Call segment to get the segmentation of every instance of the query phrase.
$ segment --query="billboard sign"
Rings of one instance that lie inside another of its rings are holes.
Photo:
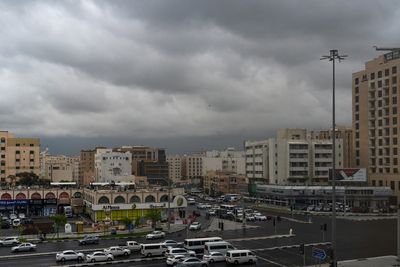
[[[366,182],[367,180],[367,173],[366,168],[343,168],[339,169],[335,169],[335,181],[352,182]],[[329,172],[329,179],[331,182],[332,178],[332,169],[330,169]]]

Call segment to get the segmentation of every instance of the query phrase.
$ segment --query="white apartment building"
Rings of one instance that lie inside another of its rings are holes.
[[[103,182],[132,181],[134,178],[132,174],[132,156],[130,152],[112,152],[112,149],[98,149],[95,155],[95,164],[96,182]]]
[[[41,169],[40,175],[42,178],[50,180],[51,182],[70,181],[77,181],[79,174],[79,157],[71,157],[63,155],[50,155],[48,148],[40,153],[40,171]]]
[[[331,140],[320,140],[312,138],[305,129],[286,129],[278,131],[277,138],[272,138],[267,140],[255,141],[245,141],[246,155],[246,176],[251,179],[271,184],[283,185],[300,184],[325,184],[328,182],[329,170],[332,166],[332,144]],[[343,168],[343,139],[336,139],[336,168]]]
[[[182,181],[182,156],[178,155],[167,155],[166,160],[168,162],[169,174],[169,179],[170,179],[175,183],[183,182]]]
[[[246,175],[245,160],[245,151],[238,151],[233,148],[227,148],[226,150],[220,151],[214,150],[210,151],[206,151],[204,154],[202,168],[203,166],[202,174],[204,178],[209,171],[224,171],[233,172],[237,174]]]

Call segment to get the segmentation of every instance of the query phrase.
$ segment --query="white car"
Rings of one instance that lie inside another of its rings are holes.
[[[175,265],[182,260],[186,258],[186,256],[184,255],[171,255],[169,256],[168,256],[166,260],[166,264],[169,266],[173,266]]]
[[[114,256],[112,254],[108,254],[104,252],[100,251],[97,251],[90,254],[86,255],[86,261],[89,262],[95,262],[108,261],[112,261],[114,260]]]
[[[209,265],[207,261],[204,261],[199,259],[195,257],[188,257],[190,258],[185,258],[185,259],[177,263],[176,267],[186,267],[190,266],[197,267],[208,267]]]
[[[153,232],[146,235],[146,238],[147,240],[152,239],[160,239],[165,237],[165,233],[161,231],[153,231]]]
[[[182,242],[178,242],[174,240],[165,240],[162,244],[166,246],[167,247],[173,248],[178,247],[182,247],[183,245],[183,243]]]
[[[32,251],[36,250],[36,245],[31,243],[22,243],[18,245],[11,248],[11,252],[15,252],[28,251]]]
[[[0,246],[14,246],[20,243],[18,237],[9,237],[5,238],[1,240],[0,241]]]
[[[169,256],[176,255],[182,255],[187,256],[185,257],[191,256],[195,257],[196,256],[196,252],[191,250],[188,250],[184,248],[171,248],[166,251],[165,255],[169,257]]]
[[[18,217],[20,218],[18,219],[25,219],[26,217],[24,213],[19,213]]]
[[[12,213],[9,215],[9,219],[12,220],[17,219],[18,218],[16,214]]]
[[[21,220],[19,219],[14,219],[12,222],[12,226],[14,227],[18,227],[21,223]]]
[[[198,222],[194,222],[189,226],[189,230],[200,230],[201,228],[201,224]]]
[[[210,254],[206,254],[203,256],[203,260],[208,262],[210,263],[217,262],[221,262],[225,261],[225,255],[220,252],[210,252]]]
[[[262,214],[258,215],[258,214],[254,216],[255,220],[262,221],[266,221],[267,219],[268,218],[264,215],[260,215]]]
[[[245,216],[247,222],[248,221],[255,221],[255,217],[252,215],[250,214]]]
[[[131,253],[130,249],[124,248],[122,248],[118,246],[113,246],[107,249],[104,249],[104,252],[107,254],[112,254],[114,257],[119,256],[127,256],[131,254]]]
[[[140,251],[141,249],[141,244],[135,241],[127,241],[126,244],[127,248],[131,250],[132,251]]]
[[[86,256],[82,253],[73,251],[74,250],[67,250],[56,254],[56,261],[60,261],[62,262],[75,260],[76,261],[83,261],[85,257]]]

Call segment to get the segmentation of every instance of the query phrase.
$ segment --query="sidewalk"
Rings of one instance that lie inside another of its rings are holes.
[[[370,258],[360,259],[341,261],[338,262],[338,266],[343,267],[387,267],[400,266],[396,256],[390,255],[386,256],[376,257]],[[310,265],[307,267],[313,267],[318,266],[325,267],[329,267],[329,264],[323,263],[325,264],[317,265]]]
[[[141,227],[134,229],[131,233],[127,230],[119,230],[116,235],[112,235],[109,231],[105,232],[101,231],[91,232],[84,232],[80,233],[74,232],[70,233],[60,232],[58,239],[56,233],[47,234],[46,240],[42,242],[56,242],[75,241],[81,238],[86,235],[93,234],[98,235],[102,239],[113,239],[130,238],[133,236],[141,236],[153,231],[152,227]],[[187,225],[171,224],[169,234],[185,230]],[[39,242],[38,235],[24,235],[19,237],[26,239],[29,242]],[[168,233],[166,225],[163,225],[163,230]]]

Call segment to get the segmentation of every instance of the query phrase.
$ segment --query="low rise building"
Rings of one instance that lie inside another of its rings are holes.
[[[204,192],[213,196],[218,196],[228,194],[247,194],[248,190],[248,178],[244,175],[240,175],[230,171],[208,171],[204,179]]]

